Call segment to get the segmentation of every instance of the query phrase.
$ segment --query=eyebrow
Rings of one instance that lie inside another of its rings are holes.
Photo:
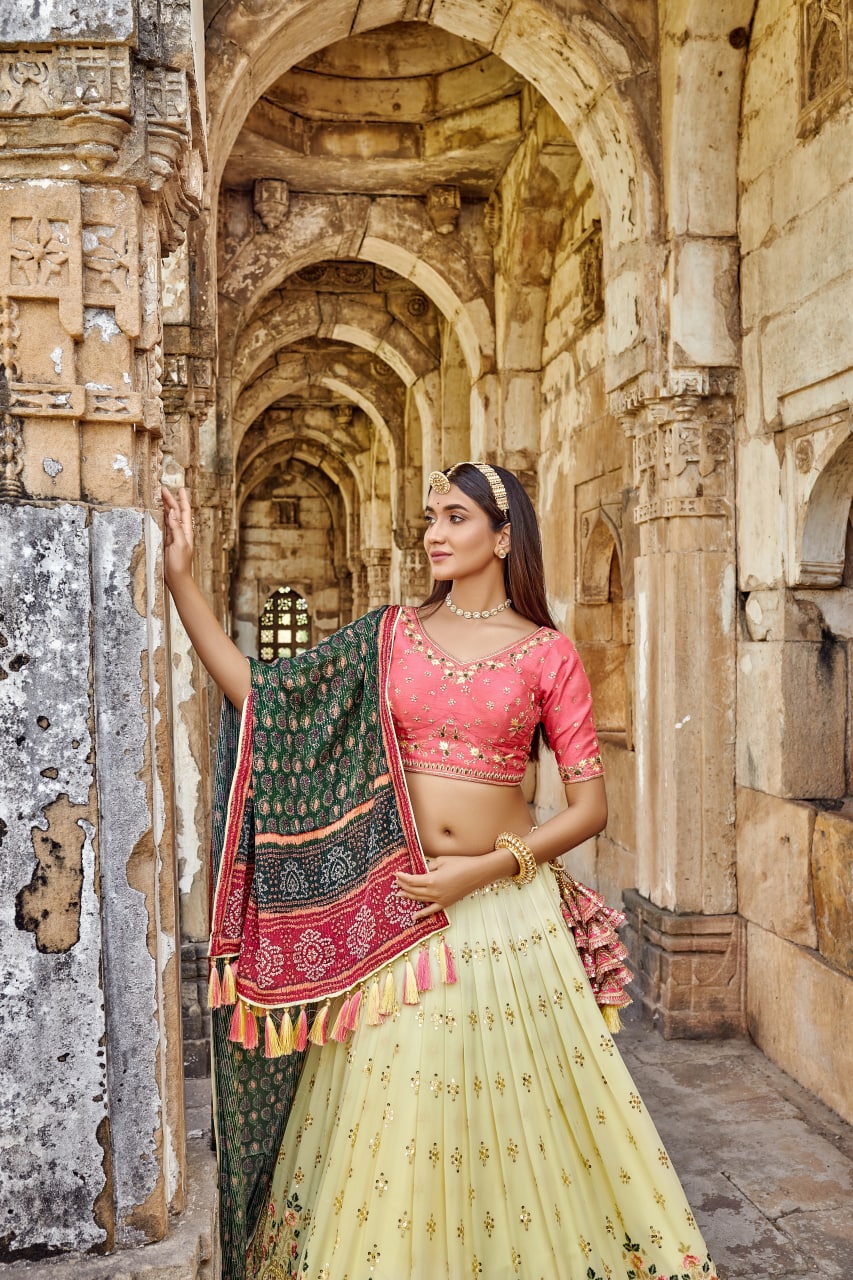
[[[466,504],[460,503],[454,503],[443,507],[442,510],[447,511],[457,511],[468,512],[469,510]],[[425,513],[431,514],[435,514],[435,510],[431,505],[427,504],[425,508]]]

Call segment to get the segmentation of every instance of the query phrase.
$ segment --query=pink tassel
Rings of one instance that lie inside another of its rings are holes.
[[[339,1010],[332,1029],[331,1038],[335,1043],[344,1043],[349,1030],[348,1024],[350,1001],[348,997],[341,1006]]]
[[[256,1016],[250,1007],[247,1011],[245,1036],[243,1042],[243,1047],[248,1050],[253,1050],[257,1048],[259,1041],[257,1021]]]
[[[222,995],[217,963],[213,961],[210,969],[208,989],[208,1008],[212,1010],[222,1007]]]
[[[306,1009],[302,1007],[299,1014],[293,1046],[296,1051],[302,1052],[307,1048],[308,1040],[308,1027]]]
[[[409,957],[407,955],[406,959],[403,989],[403,1000],[405,1005],[415,1005],[420,1004],[418,988],[415,970]]]
[[[225,962],[223,973],[221,987],[221,1005],[233,1005],[236,1001],[236,982],[234,969],[229,961]]]
[[[232,1042],[243,1045],[246,1033],[246,1011],[245,1006],[242,1001],[237,1001],[234,1006],[234,1010],[231,1019],[229,1031],[229,1038]]]
[[[327,1032],[330,1007],[329,1001],[327,1001],[318,1013],[315,1018],[309,1034],[309,1041],[313,1044],[321,1047],[326,1045],[328,1041],[328,1036]]]
[[[429,951],[428,945],[424,945],[420,949],[417,966],[417,987],[420,992],[430,991],[431,987],[431,975]]]
[[[362,989],[359,987],[350,1000],[347,1022],[347,1031],[353,1032],[358,1028],[362,998]]]
[[[454,985],[457,981],[457,977],[452,952],[443,936],[439,945],[439,957],[441,974],[442,980],[445,985]]]
[[[269,1058],[278,1057],[281,1053],[281,1048],[278,1035],[271,1014],[267,1013],[265,1020],[264,1049],[264,1057]]]

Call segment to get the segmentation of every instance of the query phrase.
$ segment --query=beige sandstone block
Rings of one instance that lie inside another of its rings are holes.
[[[626,850],[631,863],[631,876],[622,882],[622,887],[636,885],[636,780],[636,764],[634,752],[614,742],[601,742],[602,759],[604,763],[609,815],[605,834],[613,844]]]
[[[742,590],[752,590],[781,582],[783,575],[782,543],[778,529],[781,475],[778,457],[771,438],[745,440],[739,447],[737,469],[738,513],[737,527],[739,584]]]
[[[738,20],[732,12],[724,19],[717,4],[695,15],[700,19],[713,13],[714,20],[705,34],[697,30],[691,14],[689,31],[683,30],[679,21],[675,35],[676,56],[668,58],[663,51],[661,74],[665,96],[664,150],[672,157],[667,192],[669,232],[675,235],[732,236],[737,218],[736,166],[732,162],[736,145],[739,96],[736,91],[738,66],[727,36]]]
[[[596,869],[594,886],[610,906],[622,910],[622,894],[624,890],[632,887],[636,878],[636,856],[632,849],[627,848],[609,838],[608,831],[597,837]]]
[[[22,481],[25,492],[33,498],[80,500],[80,439],[78,425],[67,420],[54,420],[43,418],[32,418],[25,422]]]
[[[817,818],[812,849],[812,868],[819,951],[824,958],[853,977],[853,822],[848,814],[820,813]]]
[[[779,413],[779,398],[802,387],[823,381],[850,367],[849,317],[853,311],[853,279],[847,275],[835,279],[814,296],[805,299],[784,312],[765,321],[761,346],[763,412],[768,423]],[[830,392],[829,403],[814,408],[827,412],[835,407],[835,398]]]
[[[620,644],[608,645],[588,645],[583,647],[583,659],[594,693],[595,721],[600,732],[620,732],[626,729],[626,676],[625,671],[626,647]]]
[[[743,288],[742,314],[745,328],[753,328],[765,317],[779,313],[810,295],[823,290],[837,278],[840,266],[849,256],[850,228],[853,223],[853,187],[847,181],[817,207],[798,217],[779,235],[767,238],[767,243],[745,258],[741,264]],[[842,175],[838,173],[839,186]],[[845,169],[845,181],[849,176]]]
[[[757,643],[743,641],[739,647],[737,705],[737,779],[740,784],[773,795],[790,798],[836,798],[845,793],[846,659],[841,645],[766,641]]]
[[[853,1079],[849,1059],[849,1035],[844,1033],[853,1025],[853,983],[813,953],[752,924],[748,926],[748,956],[747,1003],[749,1032],[763,1052],[807,1088],[814,1092],[849,1122],[853,1122]]]
[[[742,182],[738,226],[738,236],[742,255],[748,255],[759,247],[767,235],[774,216],[774,194],[777,170],[769,169]]]
[[[670,263],[672,300],[670,341],[675,364],[733,365],[737,362],[739,337],[736,300],[737,279],[736,248],[730,241],[694,240],[684,242],[673,252]]]
[[[810,852],[816,812],[811,807],[782,800],[742,786],[737,792],[738,904],[739,913],[767,930],[798,944],[814,948],[817,944],[814,907],[811,893]]]

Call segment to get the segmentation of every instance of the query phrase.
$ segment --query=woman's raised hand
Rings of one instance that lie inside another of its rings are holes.
[[[163,484],[161,489],[164,511],[164,570],[167,583],[174,581],[182,575],[192,573],[193,547],[193,523],[189,494],[185,487],[179,488],[177,497]]]
[[[185,488],[179,489],[177,497],[163,485],[162,494],[164,510],[164,567],[165,579],[184,627],[196,652],[210,675],[237,708],[242,706],[252,686],[249,663],[226,634],[192,577],[193,541],[193,524],[189,494]]]

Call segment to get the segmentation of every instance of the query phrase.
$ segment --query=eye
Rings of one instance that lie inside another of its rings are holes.
[[[462,523],[464,518],[463,516],[457,513],[453,513],[450,518],[452,523]]]

